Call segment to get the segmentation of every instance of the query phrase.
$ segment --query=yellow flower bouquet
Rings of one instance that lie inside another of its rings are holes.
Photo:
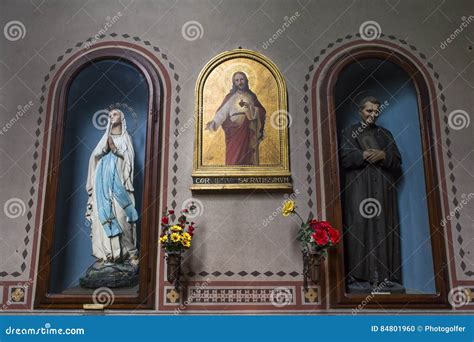
[[[177,223],[171,223],[171,218],[174,214],[174,210],[167,210],[163,215],[161,222],[161,232],[159,240],[162,248],[168,253],[178,253],[183,252],[191,247],[191,242],[194,235],[194,231],[196,227],[194,222],[188,222],[186,215],[190,210],[192,211],[195,207],[193,202],[190,208],[181,210],[180,215],[177,220]]]

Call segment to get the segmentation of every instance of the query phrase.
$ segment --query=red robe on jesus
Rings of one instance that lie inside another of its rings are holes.
[[[225,165],[259,165],[258,150],[259,143],[263,136],[266,110],[258,100],[256,95],[252,92],[244,91],[246,92],[236,92],[227,94],[217,111],[213,121],[218,125],[221,125],[225,133],[226,149]],[[249,105],[247,109],[242,105],[242,101],[246,101]]]

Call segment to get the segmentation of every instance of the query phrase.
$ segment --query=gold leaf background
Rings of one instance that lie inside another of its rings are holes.
[[[271,125],[271,114],[279,110],[277,82],[271,72],[263,65],[253,60],[246,58],[235,58],[224,62],[212,70],[205,83],[203,91],[203,111],[202,130],[203,134],[202,159],[203,166],[225,166],[225,137],[223,129],[221,127],[215,132],[204,130],[206,123],[212,120],[217,110],[232,87],[232,76],[235,72],[240,71],[244,72],[247,76],[249,81],[249,88],[256,94],[258,99],[266,110],[266,121],[264,131],[264,140],[259,144],[260,154],[260,165],[280,165],[280,151],[279,137],[280,131]]]

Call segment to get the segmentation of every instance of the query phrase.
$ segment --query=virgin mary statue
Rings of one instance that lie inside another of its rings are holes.
[[[97,260],[87,271],[85,276],[80,281],[82,287],[94,288],[103,286],[118,287],[133,285],[137,279],[138,259],[138,252],[136,244],[136,223],[138,215],[135,205],[133,181],[134,171],[134,151],[131,138],[127,131],[126,121],[123,112],[118,109],[114,109],[109,112],[107,129],[90,156],[86,188],[88,195],[86,218],[91,223],[92,254]]]

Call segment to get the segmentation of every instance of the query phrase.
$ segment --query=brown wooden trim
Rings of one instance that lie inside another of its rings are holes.
[[[347,46],[339,48],[348,50],[343,56],[329,61],[330,57],[326,58],[326,63],[332,63],[324,74],[317,94],[316,82],[317,72],[313,81],[313,121],[317,119],[317,103],[319,99],[320,113],[328,113],[327,120],[321,118],[322,141],[326,142],[322,147],[323,159],[326,217],[337,227],[342,227],[342,214],[340,197],[339,171],[337,145],[336,117],[334,98],[335,83],[340,72],[347,66],[355,61],[370,58],[377,58],[389,61],[399,66],[409,74],[413,81],[417,91],[425,175],[434,270],[435,274],[436,294],[428,295],[381,295],[373,298],[366,308],[435,308],[448,308],[447,296],[448,280],[446,254],[446,248],[444,242],[444,232],[441,226],[441,198],[437,185],[439,181],[436,166],[436,157],[433,145],[434,139],[430,121],[434,116],[438,115],[433,104],[435,93],[431,78],[421,65],[416,66],[404,54],[417,59],[398,46],[392,46],[388,43],[376,43],[388,46],[384,47],[374,45],[356,46],[349,50]],[[329,274],[330,286],[330,307],[335,308],[354,308],[365,299],[367,295],[350,295],[345,292],[344,272],[344,247],[342,242],[335,250],[331,251],[329,258],[329,270],[335,270]]]
[[[148,116],[145,156],[144,189],[142,205],[141,222],[139,289],[138,295],[116,295],[114,303],[107,309],[151,309],[154,305],[156,257],[156,230],[159,225],[158,216],[160,201],[161,140],[162,134],[161,122],[163,103],[163,86],[160,75],[155,65],[159,67],[166,82],[165,92],[170,95],[170,81],[165,69],[157,59],[145,49],[129,43],[114,42],[110,43],[96,44],[105,48],[89,52],[82,50],[70,58],[56,74],[52,82],[48,99],[48,108],[47,115],[52,115],[52,126],[49,159],[47,173],[45,201],[42,225],[42,231],[36,294],[35,301],[35,308],[46,309],[82,309],[83,303],[92,303],[92,295],[66,295],[49,293],[51,269],[50,262],[53,250],[56,201],[60,163],[60,156],[64,132],[64,116],[66,112],[66,103],[69,86],[76,75],[87,66],[96,61],[106,59],[120,59],[132,64],[140,70],[147,80],[149,93]],[[148,55],[149,59],[137,52],[123,47],[132,48]],[[45,133],[45,143],[47,140],[47,133]],[[52,106],[53,94],[55,102]]]

